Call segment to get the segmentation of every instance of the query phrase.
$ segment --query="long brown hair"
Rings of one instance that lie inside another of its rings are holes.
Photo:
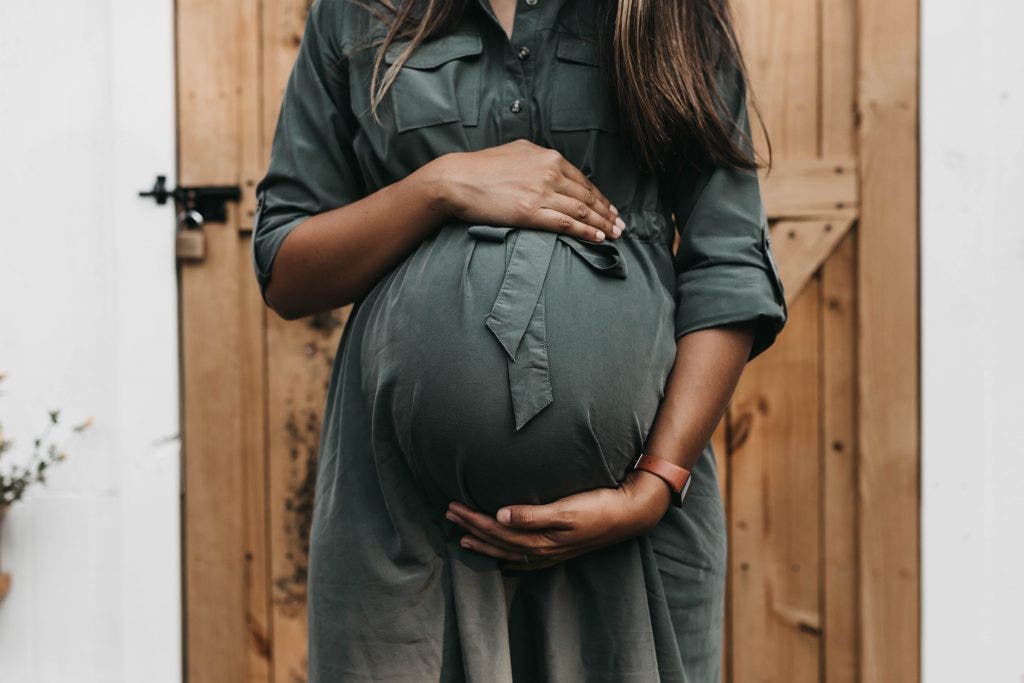
[[[760,113],[749,87],[747,71],[733,25],[728,0],[603,0],[594,4],[599,12],[604,53],[611,56],[611,83],[625,132],[639,152],[639,160],[651,169],[661,169],[685,163],[698,167],[708,164],[752,171],[765,165],[754,156],[752,140],[738,127],[737,112],[729,111],[725,88],[743,87],[755,112]],[[371,110],[376,117],[377,108],[407,58],[421,42],[449,31],[456,24],[468,0],[356,0],[389,27],[375,56],[371,80]],[[383,71],[385,50],[396,40],[410,41],[387,69]],[[771,163],[771,144],[762,121],[768,152],[768,167]]]

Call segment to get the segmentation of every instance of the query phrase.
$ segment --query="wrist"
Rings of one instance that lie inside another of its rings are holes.
[[[445,218],[456,216],[459,212],[458,208],[459,204],[456,189],[456,185],[453,181],[453,167],[461,153],[457,152],[451,152],[440,156],[429,162],[416,171],[422,179],[426,194],[426,201],[431,210]]]
[[[635,505],[638,512],[641,516],[646,517],[652,527],[661,518],[670,506],[672,493],[671,489],[665,480],[650,472],[643,470],[631,470],[622,486],[628,491],[631,500]]]

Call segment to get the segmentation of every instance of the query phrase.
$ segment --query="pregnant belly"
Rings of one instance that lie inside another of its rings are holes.
[[[674,301],[641,244],[625,240],[601,246],[538,231],[452,224],[441,228],[377,285],[368,300],[362,345],[363,388],[371,409],[374,437],[394,440],[432,503],[441,506],[454,499],[491,513],[506,504],[547,502],[584,490],[620,484],[640,451],[660,402],[675,353],[673,326]]]

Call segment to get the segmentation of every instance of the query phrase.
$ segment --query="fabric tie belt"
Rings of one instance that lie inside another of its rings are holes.
[[[516,430],[520,429],[534,416],[553,401],[546,336],[544,287],[556,242],[561,241],[599,274],[622,279],[626,278],[626,265],[617,247],[607,242],[595,243],[583,241],[564,234],[541,230],[481,225],[474,225],[467,228],[469,234],[478,239],[500,242],[513,239],[511,253],[507,257],[506,271],[494,303],[485,323],[508,354],[508,376]]]

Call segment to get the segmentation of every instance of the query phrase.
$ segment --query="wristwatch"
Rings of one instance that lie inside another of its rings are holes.
[[[647,471],[663,479],[668,485],[672,493],[671,498],[672,505],[680,507],[692,480],[691,474],[689,470],[663,458],[647,453],[641,452],[632,469],[638,469]]]

